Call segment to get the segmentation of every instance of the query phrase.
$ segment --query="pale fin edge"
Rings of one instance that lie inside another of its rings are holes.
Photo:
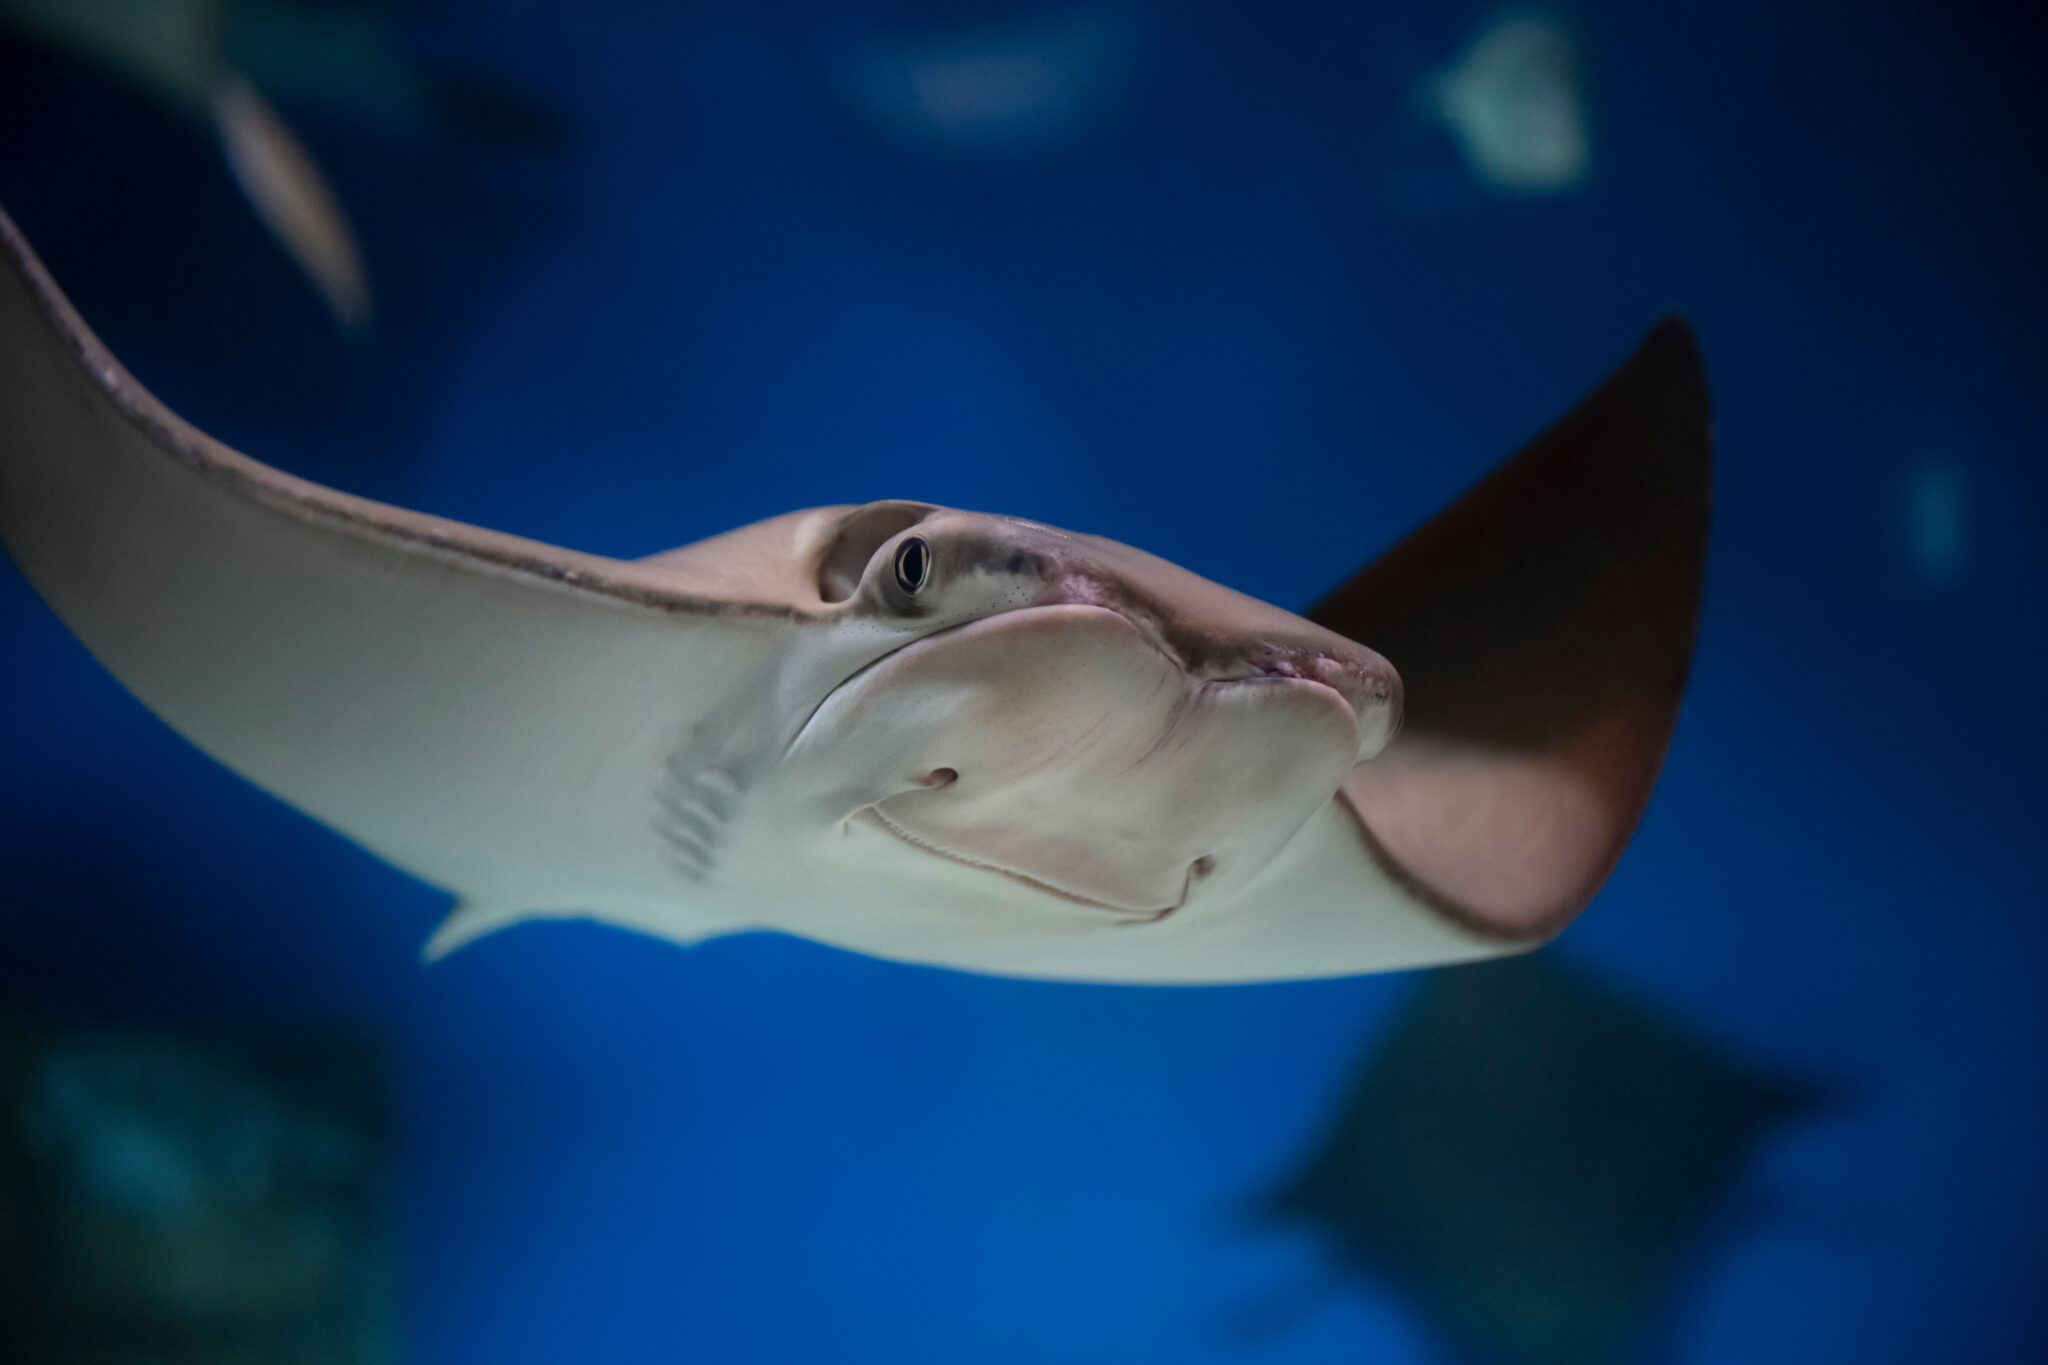
[[[532,900],[484,896],[461,896],[419,950],[422,963],[430,965],[483,938],[517,925],[537,921],[583,920],[611,926],[658,939],[677,946],[690,947],[710,939],[753,930],[759,926],[748,923],[719,924],[679,930],[671,916],[620,906],[608,909],[537,907]]]
[[[461,898],[421,947],[421,962],[428,964],[439,962],[459,949],[500,930],[531,919],[568,917],[559,912],[541,911],[521,903],[482,899]]]

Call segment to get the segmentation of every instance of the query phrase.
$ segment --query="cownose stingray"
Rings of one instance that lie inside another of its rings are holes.
[[[1486,957],[1544,942],[1579,912],[1606,878],[1646,804],[1677,715],[1698,614],[1707,516],[1709,421],[1701,364],[1684,323],[1661,323],[1615,376],[1519,455],[1301,618],[1130,548],[1022,520],[899,501],[794,512],[637,562],[587,555],[353,497],[269,469],[193,430],[149,396],[78,319],[11,223],[0,222],[0,538],[33,585],[103,664],[164,720],[224,764],[458,901],[427,953],[431,957],[523,919],[588,917],[686,943],[741,930],[777,930],[888,958],[1008,975],[1131,982],[1221,982],[1330,976]]]

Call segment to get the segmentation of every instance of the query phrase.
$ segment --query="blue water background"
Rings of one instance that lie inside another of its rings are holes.
[[[2043,98],[2027,22],[1983,5],[1579,4],[1598,128],[1595,173],[1572,195],[1515,200],[1476,187],[1411,93],[1486,17],[1482,7],[1130,5],[1122,9],[433,0],[399,22],[405,50],[547,99],[571,125],[557,150],[483,147],[443,131],[284,103],[356,218],[382,307],[370,338],[342,339],[238,202],[204,135],[115,84],[10,47],[0,88],[0,195],[116,354],[187,418],[261,458],[358,493],[604,554],[641,556],[793,507],[903,495],[1112,535],[1279,604],[1303,607],[1564,410],[1668,310],[1695,322],[1718,412],[1716,526],[1694,683],[1650,814],[1600,901],[1555,949],[1746,1057],[1839,1086],[1842,1104],[1780,1134],[1750,1173],[1741,1225],[1677,1285],[1655,1358],[1689,1362],[2002,1362],[2048,1358],[2048,838],[2048,615]],[[365,1021],[391,1033],[402,1065],[406,1348],[414,1361],[1423,1362],[1448,1358],[1408,1304],[1363,1284],[1334,1293],[1268,1340],[1233,1338],[1232,1313],[1327,1272],[1306,1235],[1244,1233],[1234,1212],[1299,1158],[1413,977],[1224,989],[1123,989],[986,981],[757,936],[688,949],[585,925],[521,927],[426,970],[414,958],[441,899],[212,765],[131,701],[10,573],[1,579],[0,976],[18,1003],[97,1018]],[[1073,126],[994,146],[921,141],[859,103],[858,61],[986,22],[1110,33]]]

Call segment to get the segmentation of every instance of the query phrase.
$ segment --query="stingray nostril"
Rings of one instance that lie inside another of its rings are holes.
[[[919,786],[930,789],[934,789],[947,786],[958,780],[958,772],[952,768],[942,767],[933,770],[917,780]]]
[[[1190,871],[1191,880],[1199,881],[1211,875],[1215,866],[1215,859],[1209,855],[1200,856],[1191,864]]]

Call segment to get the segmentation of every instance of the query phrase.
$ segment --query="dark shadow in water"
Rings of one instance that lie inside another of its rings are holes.
[[[1493,1365],[1590,1365],[1641,1356],[1686,1269],[1728,1227],[1744,1169],[1774,1127],[1812,1108],[1820,1092],[1725,1056],[1670,1021],[1542,955],[1439,972],[1358,1073],[1322,1144],[1255,1209],[1258,1222],[1307,1225],[1330,1249],[1336,1269],[1384,1282],[1412,1302],[1461,1359]],[[1307,1292],[1275,1299],[1237,1324],[1249,1336],[1275,1331],[1309,1305]]]
[[[136,1028],[67,1027],[0,1024],[0,1358],[60,1365],[125,1360],[201,1365],[260,1360],[280,1365],[382,1365],[396,1358],[395,1247],[390,1192],[390,1076],[382,1050],[360,1034],[307,1031],[194,1035]]]

